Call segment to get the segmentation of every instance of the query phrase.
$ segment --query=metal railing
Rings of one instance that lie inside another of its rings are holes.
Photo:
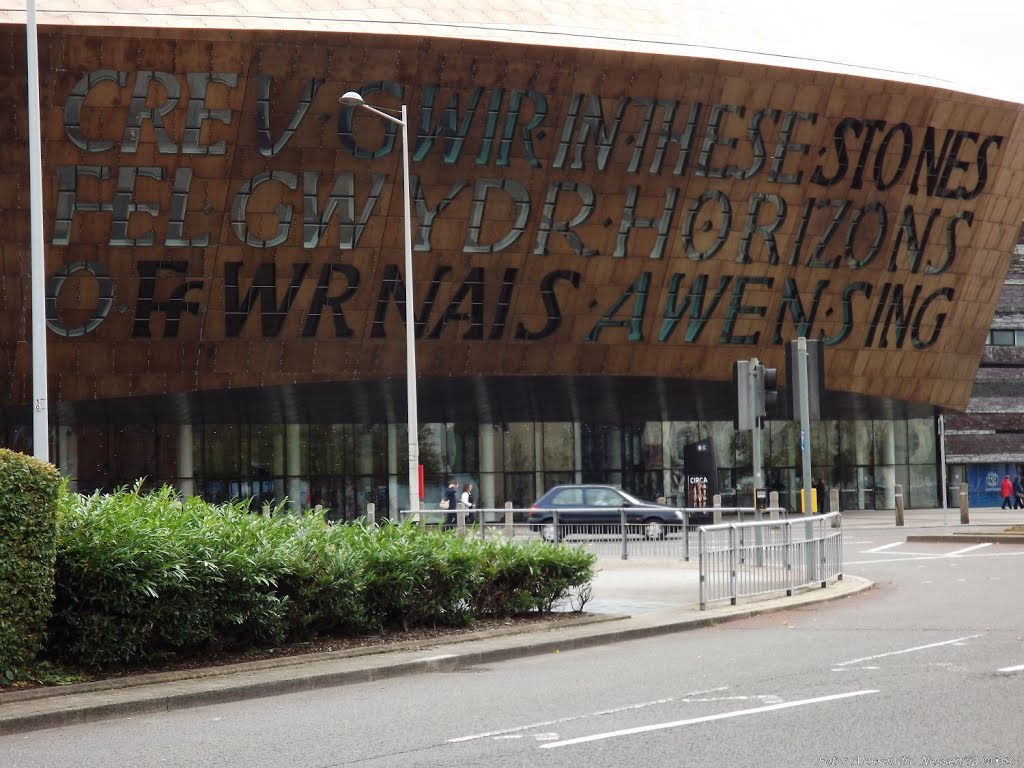
[[[843,579],[841,512],[807,518],[702,526],[697,529],[699,573],[699,601],[701,610],[706,610],[708,603],[729,599],[734,606],[740,597],[749,597],[783,592],[790,597],[796,589],[813,585],[827,586],[828,581]]]
[[[427,526],[453,529],[461,535],[483,538],[496,537],[507,539],[537,539],[581,547],[603,558],[657,558],[689,561],[695,554],[697,524],[691,521],[691,514],[702,520],[712,513],[718,520],[723,515],[734,516],[741,522],[745,519],[761,519],[763,514],[784,515],[785,509],[757,510],[751,507],[711,508],[664,508],[665,521],[656,521],[639,508],[578,507],[553,510],[541,520],[529,521],[530,510],[506,508],[498,509],[458,509],[452,512],[436,509],[422,510],[416,513],[399,512],[400,520],[410,519]],[[604,518],[599,522],[594,520],[595,513]]]

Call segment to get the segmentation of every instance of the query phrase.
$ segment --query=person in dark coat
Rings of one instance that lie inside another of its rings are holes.
[[[817,512],[823,514],[827,512],[826,488],[823,479],[819,478],[814,481],[813,486],[815,490],[817,498]]]
[[[449,478],[448,485],[444,493],[443,501],[447,502],[444,526],[448,527],[456,525],[457,519],[456,513],[458,502],[458,486],[454,478]]]
[[[1024,481],[1019,474],[1015,480],[1013,489],[1014,491],[1014,500],[1013,509],[1024,509]]]

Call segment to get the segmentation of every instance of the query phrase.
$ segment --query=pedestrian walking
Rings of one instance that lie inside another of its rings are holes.
[[[1014,502],[1013,509],[1024,509],[1024,481],[1019,474],[1015,480],[1013,489],[1014,491]]]
[[[1001,494],[1003,499],[1001,509],[1012,509],[1011,499],[1013,495],[1013,484],[1010,479],[1009,475],[1005,475],[1001,483]]]
[[[456,525],[456,511],[458,504],[458,487],[454,478],[449,478],[447,487],[444,492],[443,498],[440,504],[441,508],[447,511],[443,525],[447,527]]]
[[[461,508],[468,510],[474,508],[473,496],[472,494],[473,486],[470,482],[463,485],[460,501]],[[472,520],[471,516],[467,514],[467,522]]]

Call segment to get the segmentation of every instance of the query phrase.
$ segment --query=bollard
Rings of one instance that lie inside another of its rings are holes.
[[[623,506],[620,510],[620,523],[622,535],[621,540],[622,547],[621,552],[621,559],[624,560],[628,559],[628,530],[627,523],[626,510]]]
[[[961,483],[959,492],[960,512],[960,520],[961,524],[969,524],[968,486],[967,483]]]
[[[457,532],[459,536],[464,536],[466,532],[466,509],[461,502],[457,506],[456,518]]]
[[[716,493],[713,497],[713,524],[717,525],[722,523],[721,495]]]
[[[369,526],[373,527],[376,525],[375,514],[375,505],[372,501],[366,504],[366,516]]]
[[[829,490],[829,499],[830,503],[829,510],[831,512],[839,512],[839,491],[836,487]],[[841,526],[841,518],[837,516],[832,519],[832,528],[838,528]]]
[[[903,488],[901,484],[896,484],[895,489],[895,523],[898,528],[904,526],[904,511]]]
[[[774,520],[778,520],[780,516],[779,495],[777,491],[770,491],[769,494],[770,519]]]
[[[512,513],[513,506],[511,501],[506,501],[504,505],[505,510],[504,515],[504,526],[506,539],[512,539],[514,535],[513,520],[513,511]]]

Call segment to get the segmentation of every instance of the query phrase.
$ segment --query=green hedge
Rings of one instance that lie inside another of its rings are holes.
[[[578,550],[536,542],[511,544],[473,539],[412,524],[368,528],[360,524],[332,525],[316,510],[303,515],[250,513],[247,503],[209,505],[196,498],[180,501],[170,487],[142,495],[138,487],[113,494],[63,494],[60,503],[54,608],[48,650],[53,660],[93,666],[128,665],[171,655],[266,646],[307,639],[320,634],[358,634],[383,628],[465,624],[480,616],[543,611],[592,579],[594,557]]]
[[[54,580],[56,501],[62,479],[55,467],[31,457],[0,448],[0,686],[13,680],[35,657],[42,648],[50,615]]]

